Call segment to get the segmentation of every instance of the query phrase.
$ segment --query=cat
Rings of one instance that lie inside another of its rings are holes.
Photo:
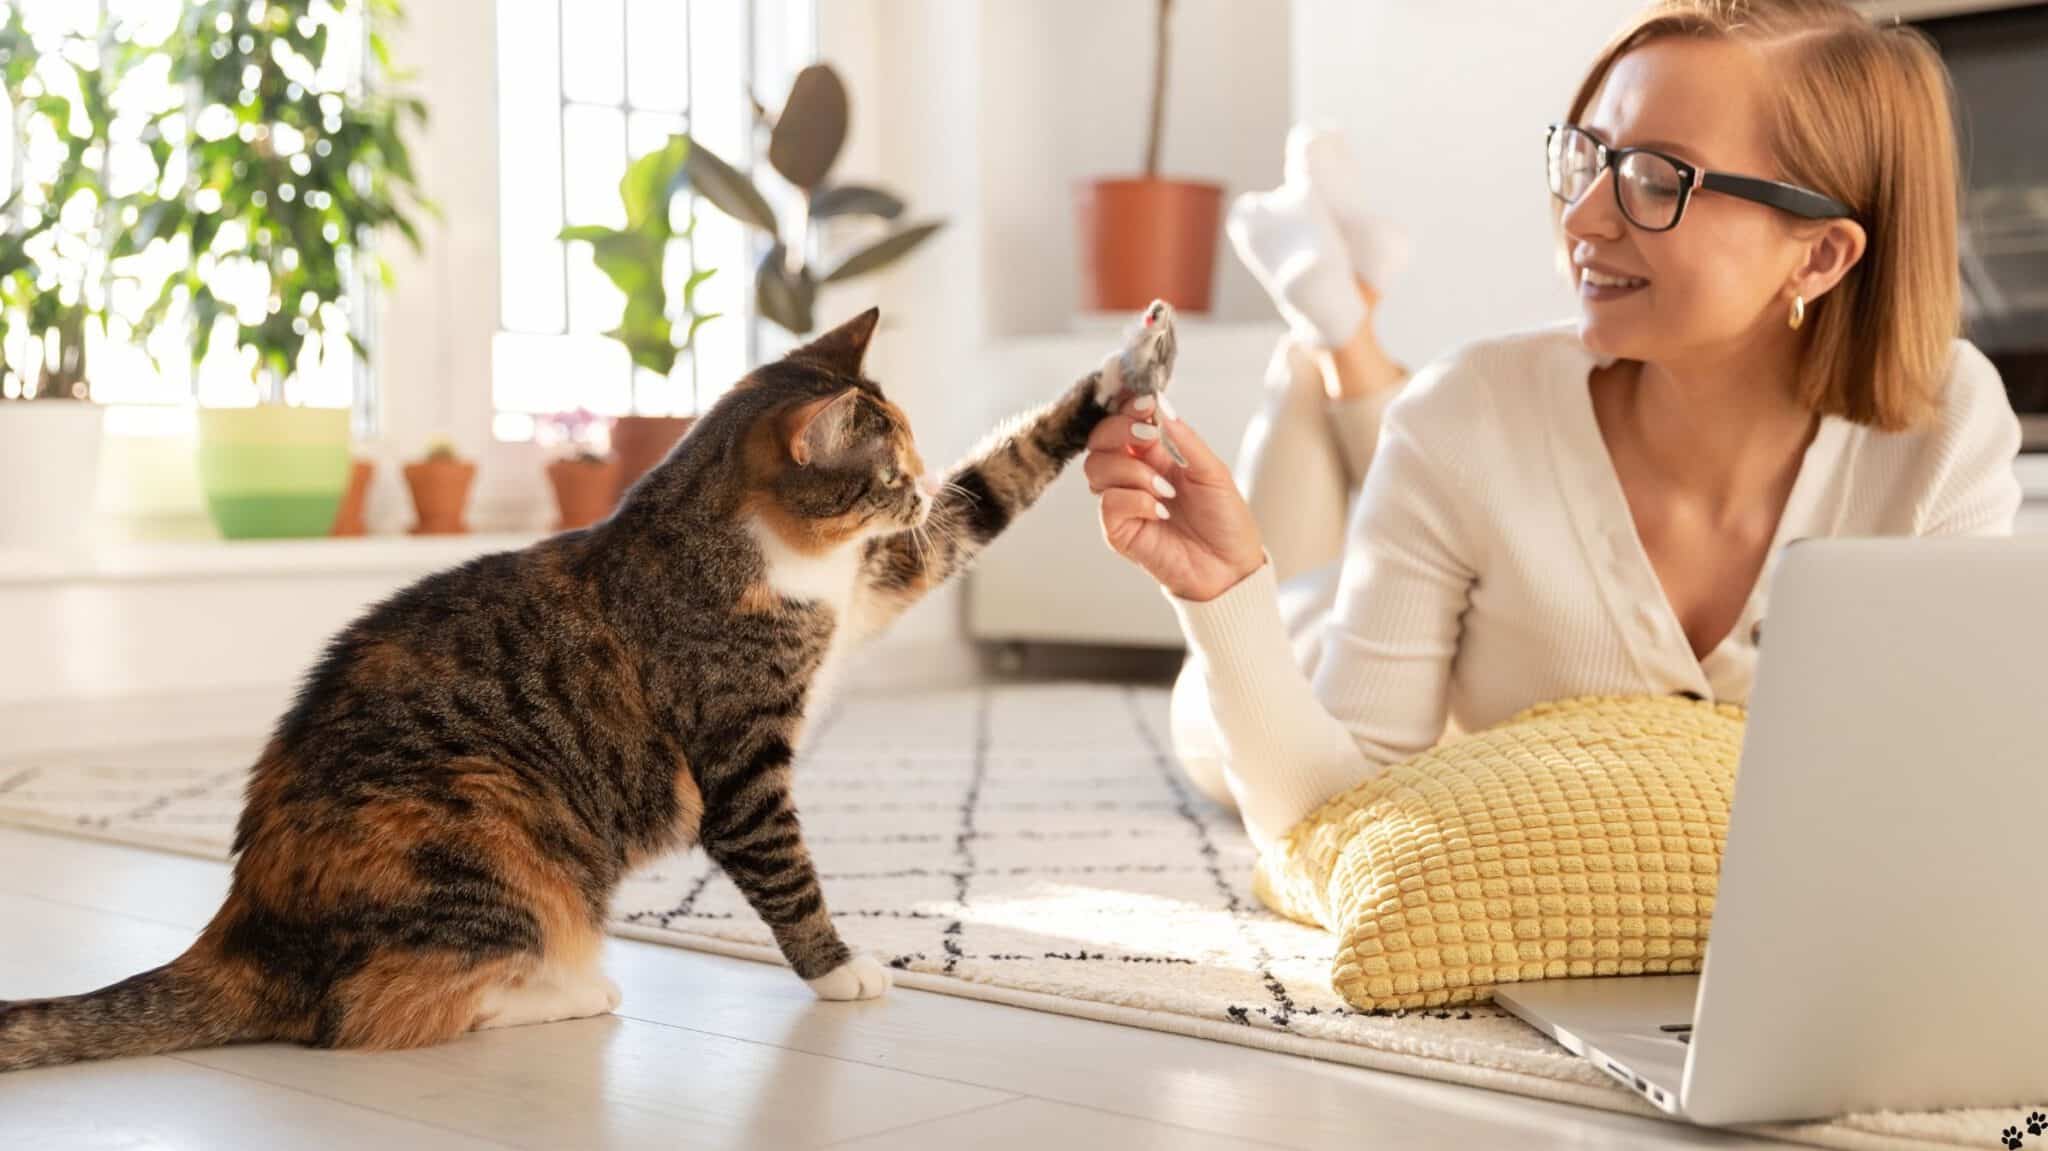
[[[715,403],[603,523],[429,576],[374,607],[332,639],[254,765],[237,828],[231,892],[192,948],[168,964],[87,995],[0,1003],[0,1070],[266,1039],[328,1047],[403,1048],[440,1042],[471,1030],[602,1014],[620,1001],[598,961],[609,899],[623,876],[645,859],[701,845],[769,926],[786,961],[824,999],[872,998],[890,986],[886,967],[844,944],[828,912],[790,794],[791,761],[822,688],[847,651],[967,565],[1077,456],[1123,390],[1116,356],[1059,399],[997,431],[939,486],[927,481],[906,417],[862,371],[880,313],[873,309],[749,375]],[[1139,340],[1140,356],[1157,354],[1157,334]]]

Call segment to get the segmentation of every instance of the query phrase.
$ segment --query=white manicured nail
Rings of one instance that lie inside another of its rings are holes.
[[[1155,475],[1152,479],[1152,485],[1154,489],[1160,496],[1170,499],[1176,495],[1176,489],[1164,477]]]
[[[1162,520],[1170,519],[1171,514],[1168,508],[1163,504],[1155,504],[1155,511],[1158,518]]]
[[[1140,441],[1150,442],[1158,440],[1161,434],[1157,427],[1147,423],[1140,422],[1132,424],[1132,436]]]
[[[1134,400],[1131,405],[1132,410],[1142,414],[1148,414],[1156,407],[1155,397],[1151,395],[1141,395]]]

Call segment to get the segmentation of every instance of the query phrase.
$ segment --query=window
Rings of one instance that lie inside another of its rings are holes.
[[[494,430],[501,441],[531,440],[540,416],[584,409],[603,416],[695,414],[746,371],[758,349],[751,286],[760,240],[735,221],[689,197],[674,207],[695,219],[693,236],[675,241],[666,264],[673,288],[696,269],[717,269],[696,294],[700,311],[717,313],[666,378],[632,366],[623,347],[602,335],[619,321],[622,297],[593,263],[589,246],[556,239],[567,224],[624,224],[617,186],[630,160],[661,147],[672,133],[684,131],[744,171],[754,162],[754,94],[774,101],[815,50],[815,17],[811,0],[499,0],[500,328],[493,351]]]
[[[266,275],[247,260],[224,259],[201,275],[230,312],[218,321],[207,357],[197,368],[190,363],[191,316],[181,300],[144,343],[134,330],[169,276],[192,260],[184,241],[157,241],[137,255],[110,267],[112,237],[134,220],[112,218],[89,189],[50,204],[49,188],[65,160],[66,143],[52,119],[5,107],[14,131],[0,134],[0,171],[14,224],[55,216],[59,225],[30,241],[25,252],[35,265],[38,291],[55,292],[68,304],[82,299],[105,323],[87,326],[84,344],[93,399],[144,417],[147,410],[255,403],[254,354],[234,348],[233,319],[261,317],[268,309]],[[67,131],[74,140],[90,129],[81,112],[81,84],[103,80],[111,85],[105,147],[87,151],[90,182],[113,196],[180,196],[187,172],[183,147],[174,147],[160,170],[144,139],[153,124],[170,140],[182,139],[188,114],[202,135],[226,109],[188,108],[187,95],[171,80],[171,60],[161,49],[186,11],[182,0],[13,0],[36,61],[21,93],[25,102],[48,93],[74,108]],[[346,339],[346,318],[330,317],[335,326],[318,348],[311,344],[282,394],[290,403],[368,410],[369,379]],[[295,61],[286,74],[316,92],[345,90],[363,79],[361,6],[315,2],[306,18],[326,27],[331,46],[322,62]],[[5,363],[30,371],[40,358],[36,333],[14,323],[8,327]],[[224,225],[215,248],[240,247],[240,224]],[[127,45],[144,49],[114,74],[107,71]]]

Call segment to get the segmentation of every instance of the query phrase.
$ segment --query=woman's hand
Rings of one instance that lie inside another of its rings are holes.
[[[1176,464],[1149,420],[1156,398],[1141,395],[1125,401],[1122,411],[1103,420],[1090,437],[1084,469],[1092,492],[1100,496],[1100,515],[1105,538],[1111,548],[1146,571],[1176,598],[1197,602],[1213,599],[1258,570],[1265,562],[1261,533],[1227,467],[1187,425],[1172,417],[1160,421],[1188,461],[1185,467]]]

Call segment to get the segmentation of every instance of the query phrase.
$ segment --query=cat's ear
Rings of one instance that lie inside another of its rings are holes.
[[[838,374],[854,378],[860,378],[863,363],[880,316],[879,308],[871,308],[826,332],[811,342],[791,353],[791,357],[811,360]]]
[[[848,446],[851,418],[860,397],[859,389],[848,389],[833,396],[811,401],[796,409],[790,421],[789,456],[801,468],[819,460],[831,460]]]

